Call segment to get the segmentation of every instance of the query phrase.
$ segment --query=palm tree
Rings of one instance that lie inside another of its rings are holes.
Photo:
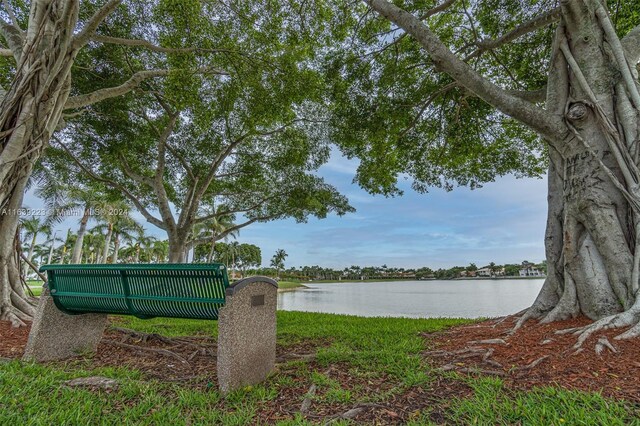
[[[104,241],[104,236],[100,230],[94,228],[87,231],[84,237],[85,241],[83,247],[82,254],[85,260],[85,263],[97,263],[100,248],[103,247]]]
[[[284,269],[284,262],[285,258],[289,255],[282,249],[278,249],[274,255],[271,260],[271,266],[275,268],[277,273],[277,278],[279,279],[280,278],[279,274],[281,269]]]
[[[141,254],[145,255],[147,253],[142,253],[143,248],[146,251],[151,249],[156,239],[155,237],[146,235],[146,230],[141,227],[140,229],[136,230],[134,238],[136,242],[135,246],[136,248],[134,260],[134,263],[139,263],[141,258]]]
[[[44,200],[48,206],[54,213],[51,218],[51,222],[59,222],[65,218],[72,212],[82,211],[80,224],[74,244],[70,263],[80,263],[82,258],[84,238],[91,215],[92,209],[98,206],[107,196],[104,188],[101,183],[92,182],[91,187],[79,185],[75,182],[71,184],[57,176],[49,172],[44,168],[39,168],[35,175],[38,182],[38,187],[36,191],[36,195]]]
[[[234,227],[233,218],[230,216],[223,216],[221,217],[215,217],[207,221],[195,225],[192,232],[193,236],[188,244],[189,250],[195,247],[194,241],[203,242],[210,241],[210,245],[209,252],[206,259],[206,263],[212,263],[215,251],[215,244],[221,234]],[[239,234],[239,230],[235,230],[226,234],[223,239],[226,242],[230,236],[235,239]]]
[[[122,200],[103,200],[96,205],[97,210],[99,213],[98,218],[101,223],[102,224],[93,229],[99,229],[103,232],[105,232],[104,244],[102,248],[102,253],[99,259],[100,263],[108,263],[109,252],[114,231],[114,225],[119,221],[126,222],[125,216],[128,220],[132,220],[128,215],[128,206]]]
[[[112,259],[112,263],[117,263],[119,255],[121,241],[123,240],[129,242],[129,243],[133,241],[138,232],[145,232],[141,225],[137,223],[134,219],[127,215],[119,216],[118,220],[114,224],[114,249]]]
[[[64,241],[61,238],[57,237],[57,231],[53,231],[52,233],[50,229],[46,234],[46,241],[43,243],[49,246],[49,252],[48,257],[47,264],[51,264],[53,258],[54,248],[56,242],[60,242]]]
[[[37,238],[40,234],[47,234],[51,232],[51,226],[47,223],[42,221],[37,217],[31,217],[22,221],[22,227],[25,231],[24,236],[25,240],[31,238],[27,259],[30,263],[32,260]],[[28,262],[24,266],[23,273],[26,277],[28,269]]]
[[[152,244],[150,254],[156,263],[165,263],[168,257],[169,251],[169,244],[168,240],[155,240]]]
[[[77,239],[77,235],[72,232],[71,229],[68,229],[67,236],[61,250],[59,264],[63,264],[69,247],[73,247]]]

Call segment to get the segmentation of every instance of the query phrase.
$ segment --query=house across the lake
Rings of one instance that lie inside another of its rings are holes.
[[[523,262],[520,270],[519,271],[519,276],[524,277],[541,277],[545,276],[545,274],[533,264],[527,261]]]

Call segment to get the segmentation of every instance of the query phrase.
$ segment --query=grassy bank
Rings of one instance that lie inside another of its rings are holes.
[[[405,279],[388,278],[384,279],[376,279],[354,280],[350,280],[346,279],[342,280],[324,280],[302,281],[306,284],[323,283],[335,283],[358,282],[394,282],[411,281],[415,281],[415,279]]]
[[[304,287],[304,286],[301,282],[295,281],[279,281],[278,284],[278,288],[281,290],[289,290]]]
[[[216,392],[214,382],[203,386],[187,382],[166,382],[150,379],[141,372],[119,366],[95,368],[90,357],[79,361],[46,366],[14,361],[0,364],[0,424],[207,424],[240,425],[268,424],[291,425],[325,424],[332,414],[341,413],[361,404],[389,407],[384,414],[389,422],[422,425],[440,423],[461,425],[528,424],[602,424],[613,425],[638,424],[633,407],[626,403],[606,400],[598,395],[547,388],[542,388],[526,393],[510,391],[497,379],[471,379],[432,370],[420,354],[429,347],[423,333],[438,331],[468,320],[441,319],[364,318],[349,316],[293,312],[278,312],[278,354],[312,352],[317,354],[313,360],[292,360],[279,364],[278,371],[264,384],[238,391],[225,397]],[[153,332],[168,336],[209,336],[216,334],[216,322],[167,319],[140,320],[133,318],[118,320],[118,325],[149,333]],[[119,389],[111,392],[71,389],[62,385],[65,380],[90,375],[101,375],[117,379],[120,383]],[[305,419],[298,411],[311,384],[317,389],[311,398],[314,414]],[[444,384],[466,390],[438,399]],[[341,425],[354,424],[345,419],[331,424]]]

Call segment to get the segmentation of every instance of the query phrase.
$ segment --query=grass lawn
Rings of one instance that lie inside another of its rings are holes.
[[[434,418],[440,423],[460,425],[482,424],[573,425],[620,425],[639,424],[637,408],[624,402],[607,400],[597,394],[568,391],[547,387],[524,393],[507,390],[499,379],[471,379],[432,370],[420,354],[427,349],[422,333],[436,331],[469,321],[452,319],[366,318],[338,315],[280,311],[278,315],[278,344],[280,352],[297,351],[303,347],[318,351],[313,361],[293,360],[280,364],[278,370],[264,384],[221,396],[213,384],[202,386],[150,380],[142,373],[121,367],[92,369],[90,359],[53,365],[40,365],[15,361],[0,363],[0,424],[138,424],[153,425],[176,424],[248,425],[261,424],[298,425],[325,424],[331,413],[341,413],[358,404],[376,404],[393,406],[400,401],[422,399],[418,409],[402,413],[402,423],[413,425],[429,425]],[[171,336],[216,334],[215,322],[205,321],[166,319],[140,320],[128,317],[118,322],[119,326]],[[61,384],[66,380],[89,375],[102,375],[120,380],[119,390],[111,392],[70,389]],[[325,416],[311,416],[306,419],[297,413],[311,384],[318,387],[313,399],[313,411],[328,412]],[[466,396],[452,396],[443,401],[435,399],[443,382],[467,388]],[[286,413],[272,414],[281,406],[290,406]],[[337,425],[356,424],[346,419],[331,423]]]
[[[305,286],[301,282],[291,281],[279,281],[278,284],[278,288],[281,289],[293,289]]]

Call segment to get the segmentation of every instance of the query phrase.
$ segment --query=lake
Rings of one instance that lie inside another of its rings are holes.
[[[380,282],[351,282],[304,284],[308,287],[278,294],[278,309],[300,311],[345,314],[365,316],[411,317],[415,318],[438,317],[460,317],[469,318],[502,316],[515,313],[532,305],[545,279],[502,279],[498,280],[443,280]]]

